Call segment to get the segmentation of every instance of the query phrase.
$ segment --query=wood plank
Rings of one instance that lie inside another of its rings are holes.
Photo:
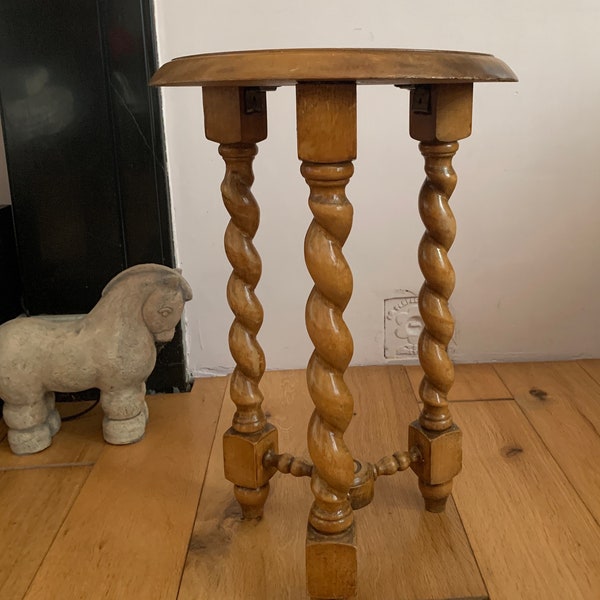
[[[456,364],[455,369],[455,382],[449,393],[448,401],[462,401],[485,400],[506,399],[511,398],[510,393],[494,369],[493,364]],[[407,366],[406,370],[415,394],[418,399],[418,392],[423,373],[421,366]]]
[[[247,600],[270,598],[305,598],[303,549],[307,516],[311,498],[306,480],[276,474],[271,483],[271,491],[265,507],[265,517],[260,521],[242,521],[240,509],[233,496],[232,485],[223,478],[222,435],[230,425],[235,406],[226,397],[217,431],[178,596],[179,600],[193,599],[240,598]],[[303,440],[298,431],[310,404],[303,376],[297,376],[295,371],[266,372],[260,385],[265,397],[263,407],[271,422],[279,428],[279,449],[306,456]]]
[[[464,432],[464,470],[455,481],[454,497],[482,572],[491,597],[497,600],[524,598],[531,600],[591,599],[600,597],[600,530],[593,518],[514,401],[460,403],[455,406],[455,412]]]
[[[586,359],[577,361],[578,364],[600,385],[600,359]]]
[[[445,514],[426,513],[416,478],[411,470],[394,476],[378,478],[375,500],[357,514],[359,541],[359,579],[358,598],[400,598],[410,600],[480,597],[487,597],[487,592],[454,503],[450,498]],[[348,443],[357,457],[374,462],[396,450],[407,450],[408,424],[417,418],[419,411],[406,373],[402,377],[396,368],[390,377],[390,367],[370,367],[349,370],[347,380],[355,399],[357,414],[348,432]],[[382,572],[395,573],[393,578],[381,577]],[[444,569],[432,568],[435,564],[444,565]]]
[[[85,485],[67,517],[25,597],[29,600],[55,598],[175,598],[179,582],[225,387],[226,378],[197,380],[190,394],[158,395],[149,397],[150,421],[145,438],[137,444],[126,446],[105,446]]]
[[[44,467],[60,465],[93,464],[99,457],[105,445],[102,434],[102,422],[103,414],[100,406],[96,406],[92,411],[72,421],[62,423],[60,431],[55,435],[51,446],[43,451],[35,454],[24,456],[18,456],[13,454],[10,449],[6,437],[0,443],[0,470]],[[88,401],[79,403],[58,403],[57,408],[62,416],[72,414],[89,406]]]
[[[80,490],[89,474],[91,467],[71,467],[58,469],[0,471],[0,545],[2,549],[0,553],[0,598],[17,600],[23,597],[41,563]]]
[[[179,600],[226,598],[262,599],[267,598],[306,598],[304,550],[307,515],[312,499],[308,480],[276,475],[272,482],[263,520],[259,522],[242,522],[230,485],[223,477],[222,448],[215,442],[180,589]],[[356,514],[359,551],[359,598],[445,599],[488,596],[452,500],[445,515],[425,514],[415,478],[410,472],[379,479],[374,502]],[[404,370],[395,371],[393,383],[386,366],[350,369],[346,379],[355,396],[355,418],[345,437],[356,456],[373,461],[397,449],[406,449],[408,422],[418,417],[418,408]],[[280,450],[306,457],[306,425],[313,406],[307,393],[304,371],[266,372],[261,386],[265,397],[265,406],[271,421],[279,428]],[[233,408],[228,401],[222,412],[217,437],[228,427]],[[444,565],[444,569],[432,569],[430,564],[438,562]]]
[[[600,524],[600,385],[593,379],[575,362],[556,363],[522,363],[497,365],[497,370],[530,422],[541,437],[551,453]]]

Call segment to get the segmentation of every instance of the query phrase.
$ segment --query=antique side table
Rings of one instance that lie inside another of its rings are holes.
[[[455,476],[461,469],[461,432],[453,422],[446,397],[454,379],[454,369],[446,351],[455,326],[448,305],[456,277],[447,255],[455,236],[455,221],[448,203],[457,179],[451,163],[460,139],[470,136],[473,82],[516,82],[516,76],[503,62],[490,55],[461,52],[378,49],[305,49],[297,50],[267,50],[197,55],[175,59],[159,69],[150,83],[157,86],[202,86],[206,138],[217,143],[226,166],[221,192],[231,219],[225,233],[225,249],[233,270],[227,286],[227,299],[235,317],[229,333],[229,344],[236,366],[231,379],[230,395],[237,408],[231,427],[224,435],[225,476],[234,484],[234,492],[245,518],[261,518],[269,487],[269,480],[276,471],[310,477],[314,500],[309,516],[306,543],[307,586],[311,598],[349,598],[355,596],[357,563],[354,510],[372,501],[375,478],[411,468],[417,475],[427,511],[443,512]],[[353,209],[345,194],[356,156],[356,88],[362,84],[389,84],[410,90],[410,136],[420,142],[419,147],[425,161],[426,178],[419,195],[419,210],[426,230],[418,249],[418,259],[425,281],[419,296],[419,309],[425,325],[419,341],[419,361],[425,373],[419,391],[423,406],[419,419],[409,426],[409,449],[404,452],[395,452],[372,465],[354,459],[342,438],[353,414],[353,401],[343,377],[353,352],[353,341],[342,315],[352,293],[352,274],[341,250],[351,230]],[[259,208],[250,190],[253,182],[252,162],[257,152],[256,143],[267,137],[266,91],[285,85],[296,85],[297,144],[302,174],[310,187],[309,205],[314,217],[305,238],[305,261],[315,285],[306,304],[306,327],[315,348],[307,366],[307,383],[315,409],[308,425],[308,447],[313,464],[279,451],[276,428],[265,419],[259,383],[265,369],[265,357],[257,339],[264,313],[254,291],[261,274],[261,260],[252,242],[259,224]]]

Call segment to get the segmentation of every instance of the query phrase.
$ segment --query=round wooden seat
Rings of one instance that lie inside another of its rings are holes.
[[[151,86],[272,86],[295,85],[300,82],[351,81],[360,84],[382,84],[405,85],[431,83],[490,82],[518,80],[512,70],[502,61],[489,54],[450,51],[393,49],[299,49],[263,50],[202,54],[177,58],[162,66],[151,79]]]

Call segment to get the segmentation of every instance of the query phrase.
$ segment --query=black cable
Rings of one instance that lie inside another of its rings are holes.
[[[94,401],[92,405],[83,410],[78,413],[64,417],[61,416],[61,421],[64,422],[71,421],[76,419],[86,414],[95,408],[98,404],[100,400],[100,398],[99,398]]]
[[[61,416],[61,421],[72,421],[86,414],[95,408],[98,404],[100,400],[100,390],[96,388],[92,388],[79,392],[71,393],[55,392],[55,398],[56,404],[76,402],[94,402],[89,406],[80,412],[64,417]]]

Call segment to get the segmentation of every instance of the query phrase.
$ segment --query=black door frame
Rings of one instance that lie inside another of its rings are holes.
[[[114,171],[113,185],[119,206],[120,220],[117,224],[121,250],[120,264],[112,266],[113,275],[123,268],[145,262],[154,262],[174,267],[175,261],[160,97],[158,89],[146,85],[157,66],[156,40],[152,0],[84,0],[89,12],[97,16],[96,28],[100,39],[99,54],[102,58],[106,112],[103,116],[110,125]],[[27,178],[32,174],[19,172],[24,160],[17,158],[17,147],[2,104],[3,84],[9,81],[6,76],[0,79],[0,105],[11,194],[23,293],[23,309],[32,313],[88,312],[99,297],[99,292],[107,281],[95,281],[82,300],[69,305],[68,310],[62,309],[55,299],[65,295],[64,280],[51,301],[35,296],[35,290],[46,284],[43,278],[35,279],[35,267],[27,263],[27,251],[19,251],[19,244],[28,244],[26,210],[20,210],[26,199]],[[149,390],[159,392],[183,391],[189,389],[189,379],[185,364],[181,327],[179,326],[173,341],[165,346],[158,355],[156,367],[146,384]],[[9,20],[11,7],[17,20],[28,7],[27,19],[36,14],[36,6],[48,5],[47,0],[3,0],[0,16]],[[62,8],[66,16],[72,3],[82,0],[57,0],[53,9]],[[70,297],[78,291],[75,284],[68,292]],[[17,44],[26,44],[27,40],[18,39]],[[45,27],[41,21],[37,26]]]

